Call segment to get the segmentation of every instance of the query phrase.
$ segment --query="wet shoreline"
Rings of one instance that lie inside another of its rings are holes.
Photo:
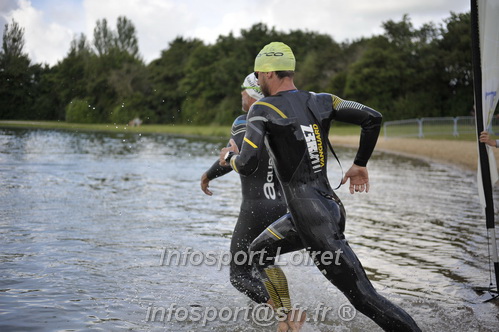
[[[407,138],[395,138],[387,139],[380,137],[376,147],[375,152],[384,152],[395,153],[403,156],[437,162],[448,165],[456,166],[464,170],[471,171],[476,171],[477,167],[477,146],[476,142],[456,140],[444,140]],[[354,147],[358,144],[359,136],[345,136],[333,135],[329,138],[334,145],[349,147]],[[497,161],[499,158],[499,149],[493,149]]]

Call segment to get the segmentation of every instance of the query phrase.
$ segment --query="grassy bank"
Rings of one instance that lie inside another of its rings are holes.
[[[184,136],[194,136],[209,137],[226,138],[230,137],[230,126],[208,125],[203,126],[197,125],[178,125],[174,124],[162,125],[142,125],[138,127],[133,127],[122,124],[89,124],[69,123],[61,121],[0,121],[0,128],[50,129],[77,131],[91,131],[121,133],[137,133],[148,134],[152,133],[177,135]],[[339,125],[335,124],[332,129],[330,134],[334,136],[348,136],[360,134],[360,127],[351,125]],[[456,137],[450,134],[440,135],[427,135],[425,139],[460,141],[475,141],[477,136],[473,133],[466,133]],[[384,138],[383,128],[379,138]],[[393,138],[397,138],[396,134]]]
[[[127,125],[109,124],[86,124],[70,123],[59,121],[0,121],[0,128],[50,129],[75,131],[94,131],[120,133],[140,133],[145,134],[150,133],[167,134],[187,136],[194,136],[213,137],[226,138],[230,137],[230,126],[206,125],[207,126],[191,125],[171,125],[142,125],[138,127],[132,127]],[[358,126],[335,126],[334,131],[336,135],[355,135],[360,132]]]
[[[206,126],[184,125],[142,125],[138,127],[133,127],[121,124],[90,124],[70,123],[58,121],[0,121],[0,127],[7,128],[40,129],[48,129],[65,130],[78,132],[85,131],[110,132],[115,133],[135,133],[148,134],[152,133],[177,135],[196,136],[230,137],[230,126]]]

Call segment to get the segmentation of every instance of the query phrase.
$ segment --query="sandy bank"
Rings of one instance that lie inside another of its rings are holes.
[[[386,139],[380,136],[376,148],[377,151],[382,151],[391,152],[418,158],[427,159],[441,163],[450,164],[469,170],[476,170],[477,166],[477,161],[478,155],[476,142],[447,140],[420,139],[412,138],[394,138]],[[330,135],[332,144],[353,147],[357,146],[359,138],[358,136],[344,136]],[[499,158],[499,149],[493,148],[497,161]]]

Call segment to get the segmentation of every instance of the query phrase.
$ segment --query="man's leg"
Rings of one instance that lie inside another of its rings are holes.
[[[312,251],[317,266],[321,271],[349,300],[356,309],[373,320],[380,326],[387,331],[421,331],[411,316],[402,309],[378,293],[369,280],[359,260],[345,239],[341,240],[331,240],[329,248],[321,248],[320,253]],[[334,257],[334,261],[324,259],[324,253],[328,253],[327,257]]]
[[[267,291],[261,279],[259,278],[258,273],[253,273],[254,269],[249,260],[249,253],[248,249],[252,239],[247,232],[246,223],[242,215],[238,220],[238,221],[235,227],[231,241],[230,251],[231,255],[230,272],[230,282],[237,290],[246,295],[252,300],[258,303],[266,303],[269,298]]]
[[[306,318],[305,312],[298,310],[292,308],[287,280],[284,273],[280,267],[269,263],[274,261],[269,258],[275,258],[276,254],[282,254],[302,249],[303,245],[296,231],[292,222],[291,215],[288,213],[269,226],[254,240],[250,246],[250,251],[255,265],[261,273],[262,279],[271,299],[272,306],[279,312],[279,315],[283,320],[278,323],[278,331],[298,331],[304,323]]]
[[[309,248],[311,256],[320,270],[349,300],[357,310],[373,320],[386,331],[421,331],[414,320],[405,311],[377,293],[368,278],[359,260],[347,242],[343,234],[345,222],[345,211],[338,199],[330,199],[321,196],[317,198],[309,199],[297,199],[292,202],[292,211],[297,231],[303,242]]]

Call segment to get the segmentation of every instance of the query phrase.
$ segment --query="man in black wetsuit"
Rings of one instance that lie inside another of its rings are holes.
[[[361,125],[359,148],[352,166],[345,174],[343,183],[350,181],[349,188],[351,193],[369,191],[369,179],[366,165],[374,149],[379,134],[382,117],[377,111],[356,102],[343,100],[332,94],[319,94],[297,90],[294,84],[295,59],[291,49],[283,43],[274,42],[265,46],[256,57],[254,69],[265,98],[254,103],[247,116],[248,125],[241,150],[231,141],[230,146],[220,151],[220,165],[228,164],[241,175],[250,175],[257,169],[261,154],[267,149],[273,161],[293,221],[283,217],[280,222],[291,222],[299,240],[312,252],[315,263],[324,275],[346,296],[356,309],[375,321],[379,326],[388,331],[420,331],[419,327],[405,311],[378,294],[368,279],[360,262],[344,237],[345,221],[345,209],[329,183],[326,170],[327,156],[327,143],[330,127],[332,120]],[[279,239],[285,238],[288,234],[279,234]],[[332,265],[331,255],[336,256]]]
[[[288,211],[282,193],[282,189],[274,173],[272,162],[264,148],[259,157],[258,169],[249,176],[241,176],[242,201],[239,216],[232,235],[230,250],[232,258],[230,266],[230,281],[234,287],[257,303],[268,303],[277,308],[285,307],[288,311],[291,307],[287,285],[283,271],[277,266],[272,265],[277,250],[283,253],[293,249],[287,249],[286,244],[270,249],[263,259],[268,263],[266,272],[263,268],[259,271],[263,276],[263,282],[258,273],[254,273],[249,256],[249,247],[253,240],[271,224]],[[254,73],[250,73],[245,79],[242,86],[242,111],[247,112],[252,104],[263,97]],[[220,166],[218,160],[201,176],[201,188],[204,193],[210,196],[209,184],[211,180],[222,176],[233,170],[230,166]],[[231,139],[238,147],[242,146],[247,124],[246,118],[248,114],[244,114],[235,119],[231,131]],[[281,290],[280,297],[271,299],[267,290],[270,278],[284,280],[279,286]],[[248,259],[244,260],[245,255]]]

